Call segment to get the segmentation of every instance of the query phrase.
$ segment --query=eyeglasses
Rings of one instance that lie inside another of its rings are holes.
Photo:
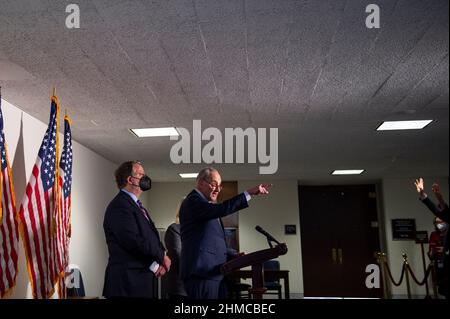
[[[134,175],[132,174],[131,173],[130,177],[139,179],[143,177],[145,174],[139,173],[138,173]]]
[[[210,182],[205,179],[203,179],[205,182],[209,184],[212,188],[216,188],[216,189],[220,190],[224,187],[220,184],[220,185],[215,182]]]

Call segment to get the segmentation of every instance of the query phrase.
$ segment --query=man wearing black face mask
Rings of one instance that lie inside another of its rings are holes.
[[[115,298],[119,297],[132,298],[157,298],[156,278],[164,275],[170,268],[171,260],[166,256],[164,247],[160,241],[158,232],[151,218],[139,199],[142,192],[151,189],[151,180],[145,173],[141,163],[137,161],[129,161],[120,165],[115,174],[116,183],[120,191],[107,207],[103,225],[109,253],[109,259],[105,274],[103,294],[106,298]]]

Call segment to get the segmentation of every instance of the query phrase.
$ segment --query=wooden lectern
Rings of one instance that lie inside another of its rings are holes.
[[[288,250],[285,243],[281,243],[272,248],[262,250],[258,251],[238,257],[222,265],[221,268],[222,273],[225,275],[229,274],[234,271],[251,265],[252,273],[252,288],[249,289],[249,293],[253,296],[254,299],[262,299],[262,295],[268,290],[264,286],[264,279],[263,264],[264,262],[278,257],[278,256],[286,254]]]

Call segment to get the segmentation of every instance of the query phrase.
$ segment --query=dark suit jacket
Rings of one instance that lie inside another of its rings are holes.
[[[163,278],[164,287],[167,294],[183,296],[187,296],[184,286],[183,282],[180,276],[180,264],[181,246],[181,242],[180,225],[173,222],[168,228],[165,234],[164,239],[167,251],[167,254],[171,260],[171,266],[170,270]]]
[[[227,250],[224,232],[221,224],[219,218],[226,216],[244,208],[248,207],[247,200],[244,194],[241,194],[220,204],[210,203],[195,190],[193,190],[182,203],[180,209],[180,223],[182,244],[181,263],[181,275],[184,280],[191,277],[203,278],[213,280],[221,280],[223,277],[220,271],[220,267],[227,259]]]
[[[153,298],[157,297],[156,288],[156,278],[148,267],[155,261],[162,265],[165,251],[160,241],[158,232],[153,222],[146,219],[139,207],[129,195],[122,191],[120,191],[107,207],[103,225],[109,253],[109,259],[105,274],[105,279],[103,293],[104,297],[122,297]]]

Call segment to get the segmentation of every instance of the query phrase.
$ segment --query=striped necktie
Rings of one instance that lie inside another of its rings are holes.
[[[145,208],[140,200],[137,200],[137,204],[138,204],[141,211],[145,218],[149,221],[150,221],[149,219],[149,215],[147,210]]]

